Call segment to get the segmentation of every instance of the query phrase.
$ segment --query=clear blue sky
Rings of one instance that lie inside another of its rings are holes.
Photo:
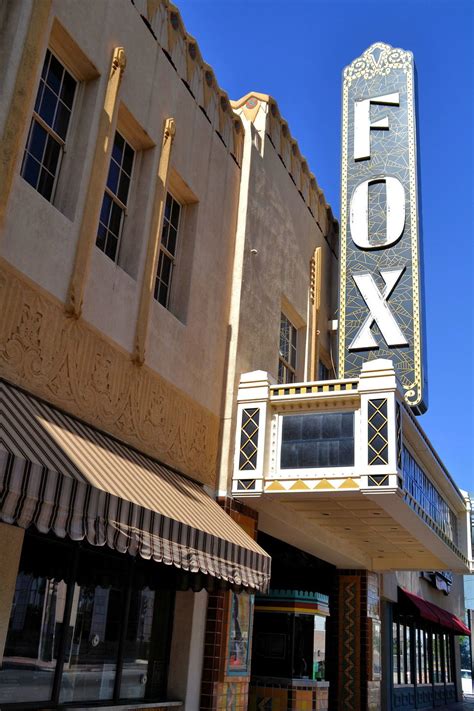
[[[176,0],[188,31],[196,37],[205,60],[213,66],[219,84],[235,100],[252,89],[274,96],[336,216],[339,218],[341,69],[377,40],[413,51],[418,74],[418,113],[424,241],[429,400],[429,410],[419,420],[459,486],[474,491],[474,324],[473,249],[474,231],[473,132],[474,78],[474,0],[309,0],[297,2],[278,0]]]

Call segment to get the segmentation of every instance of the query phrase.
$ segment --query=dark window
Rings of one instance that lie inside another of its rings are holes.
[[[106,187],[104,194],[100,216],[96,244],[103,251],[114,261],[117,261],[124,220],[126,212],[135,153],[133,149],[117,131],[115,134]]]
[[[280,322],[279,353],[278,382],[283,384],[295,382],[296,378],[297,354],[297,329],[285,315],[281,313]]]
[[[392,631],[393,685],[412,684],[452,683],[453,678],[452,663],[452,653],[453,635],[442,631],[440,627],[419,619],[414,619],[413,614],[401,614],[397,607],[394,610],[394,618]]]
[[[282,426],[281,469],[315,468],[341,466],[352,466],[354,462],[354,450],[353,413],[327,413],[312,414],[284,416]]]
[[[430,517],[442,530],[449,539],[456,544],[458,539],[457,520],[456,514],[452,511],[448,504],[428,477],[419,465],[406,447],[403,447],[403,465],[404,485],[407,496],[407,501],[412,507],[416,508],[415,503],[419,504]]]
[[[169,192],[166,198],[161,244],[154,291],[154,298],[167,309],[170,301],[172,279],[176,264],[176,259],[179,229],[181,213],[181,206]]]
[[[52,201],[61,163],[77,85],[76,81],[53,54],[47,49],[26,146],[21,169],[21,175],[28,182],[47,200]]]
[[[332,369],[328,368],[322,361],[318,361],[318,381],[327,380],[331,379],[332,377]]]
[[[165,694],[174,591],[163,588],[162,576],[157,575],[158,565],[113,552],[27,533],[23,547],[0,675],[0,705],[19,703],[21,709],[27,702],[50,702],[57,703],[111,701],[116,703],[121,699],[157,699]]]

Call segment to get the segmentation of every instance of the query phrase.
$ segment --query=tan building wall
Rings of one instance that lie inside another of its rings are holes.
[[[337,275],[337,224],[324,197],[283,120],[271,116],[279,116],[276,102],[269,96],[252,92],[245,97],[232,103],[234,110],[243,120],[245,132],[230,323],[225,414],[219,487],[222,493],[226,491],[230,476],[234,446],[236,395],[241,373],[257,370],[265,371],[278,380],[280,318],[283,312],[298,330],[296,381],[316,379],[311,371],[311,350],[314,343],[321,359],[330,369],[332,344],[327,322],[333,316],[332,291]],[[313,284],[313,290],[318,292],[320,306],[316,321],[312,307],[311,261],[317,248],[320,248],[321,276],[320,284]],[[312,329],[317,333],[316,341],[312,341]]]
[[[0,117],[3,135],[15,115],[21,140],[10,141],[4,174],[8,189],[4,194],[5,219],[0,249],[6,274],[2,299],[16,304],[17,318],[2,335],[9,342],[21,326],[21,314],[37,312],[36,326],[54,316],[56,332],[50,327],[33,343],[23,344],[26,349],[39,345],[41,362],[48,347],[59,358],[62,344],[58,334],[68,331],[67,340],[89,341],[89,348],[77,382],[69,370],[54,390],[50,386],[52,372],[25,372],[7,357],[3,365],[3,375],[59,406],[132,443],[199,480],[213,483],[224,374],[232,265],[239,193],[241,122],[231,111],[225,93],[218,87],[211,68],[203,62],[197,44],[185,32],[178,12],[164,3],[132,3],[127,0],[77,3],[69,0],[45,3],[40,27],[33,1],[3,5],[3,39],[9,58]],[[20,171],[45,53],[48,45],[79,82],[57,187],[52,204],[21,177]],[[162,230],[153,230],[154,209],[165,184],[182,205],[177,258],[169,309],[151,298],[144,367],[131,366],[135,352],[138,315],[149,242]],[[137,152],[117,264],[94,245],[98,221],[88,216],[101,205],[113,137],[117,127]],[[124,426],[104,414],[129,396],[123,383],[132,380],[144,396],[155,388],[157,395],[146,407],[139,397],[133,406],[141,410],[142,429],[131,421]],[[78,323],[61,314],[60,304],[67,304],[73,278],[83,287],[83,304],[77,307]],[[164,123],[173,117],[175,134],[166,175],[159,175]],[[126,59],[118,85],[111,91],[110,68],[114,49],[123,47]],[[143,436],[147,417],[145,409],[151,410],[151,424],[161,427],[167,441],[178,440],[172,447],[152,441],[155,435]],[[94,387],[94,396],[89,403],[79,402],[69,391]],[[147,13],[156,38],[139,15]],[[24,75],[25,52],[29,62],[27,80]],[[80,241],[87,244],[78,262]],[[38,294],[44,303],[33,306]],[[108,110],[109,123],[101,120]],[[38,33],[30,33],[32,22]]]

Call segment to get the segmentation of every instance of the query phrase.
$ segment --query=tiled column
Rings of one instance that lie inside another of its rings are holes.
[[[380,691],[381,683],[381,639],[379,585],[378,575],[364,570],[344,570],[338,571],[334,590],[330,600],[331,614],[328,630],[330,636],[329,643],[329,658],[333,660],[329,672],[331,678],[330,691],[330,708],[339,711],[380,711],[381,707]]]
[[[247,711],[250,673],[233,677],[229,677],[226,672],[228,666],[230,607],[232,596],[231,592],[222,590],[209,594],[205,636],[203,669],[201,691],[201,711]],[[252,510],[228,497],[224,497],[218,500],[228,514],[250,535],[255,539],[257,528],[257,514]],[[251,653],[251,634],[248,641]],[[253,626],[253,618],[249,626]]]

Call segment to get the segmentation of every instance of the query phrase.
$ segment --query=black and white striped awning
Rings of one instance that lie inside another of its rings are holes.
[[[270,558],[244,530],[204,491],[203,487],[110,437],[55,409],[5,382],[0,381],[0,520],[24,528],[34,525],[42,533],[53,531],[56,535],[104,546],[181,568],[186,571],[204,573],[226,581],[232,585],[263,591],[267,590],[270,574]]]

